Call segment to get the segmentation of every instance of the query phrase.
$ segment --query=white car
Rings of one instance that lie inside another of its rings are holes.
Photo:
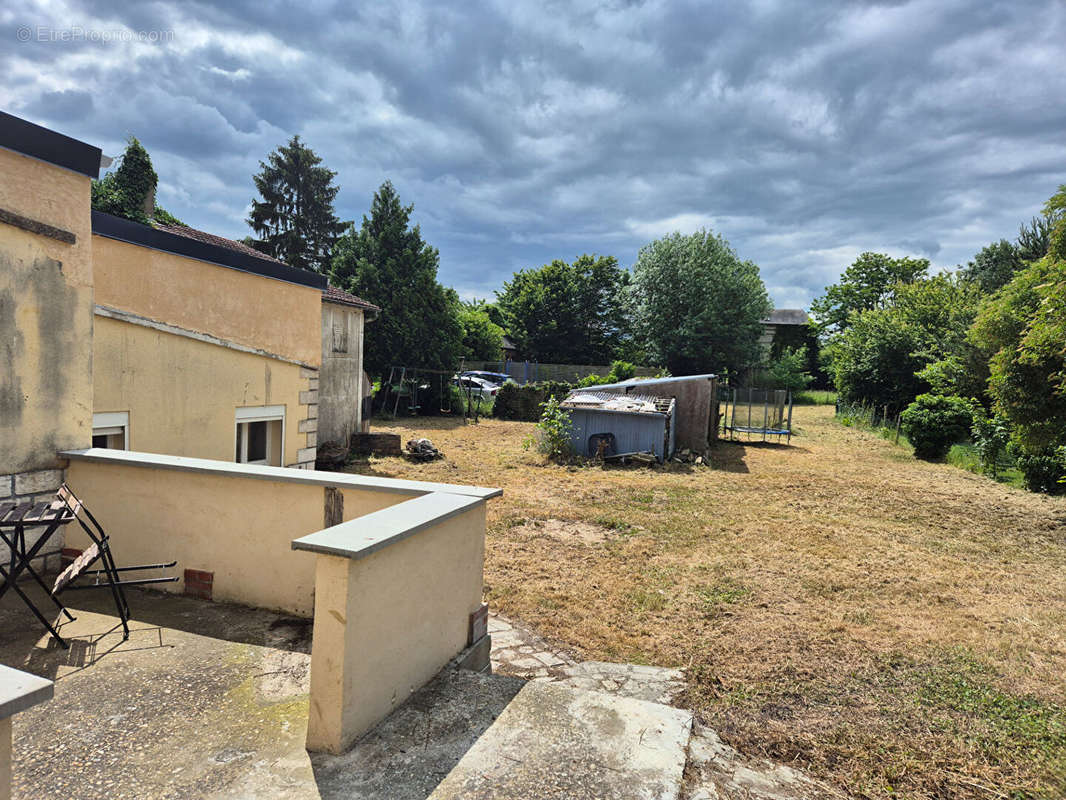
[[[465,397],[468,392],[474,397],[486,400],[494,397],[499,389],[498,385],[482,378],[466,375],[454,378],[453,383],[460,388]]]

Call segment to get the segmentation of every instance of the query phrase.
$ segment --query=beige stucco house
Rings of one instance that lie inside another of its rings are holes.
[[[325,380],[337,431],[360,425],[360,395],[346,396],[362,368],[363,325],[378,309],[351,295],[328,288],[324,277],[292,268],[233,242],[193,230],[143,225],[91,211],[91,180],[99,175],[101,150],[0,111],[0,500],[11,515],[54,499],[57,486],[65,480],[105,526],[117,565],[174,563],[177,573],[164,590],[314,617],[306,741],[310,749],[341,752],[464,651],[460,662],[482,670],[488,663],[487,609],[482,602],[486,502],[500,490],[315,471]],[[0,797],[10,781],[12,714],[24,707],[30,695],[0,693]],[[90,541],[76,524],[46,543],[73,557],[91,553]],[[46,557],[30,540],[40,525],[32,525],[16,547],[24,561]],[[80,640],[89,651],[100,638],[96,633]]]
[[[11,367],[0,372],[0,429],[3,433],[0,497],[31,496],[53,490],[59,479],[50,454],[65,449],[91,446],[277,466],[313,468],[319,440],[345,442],[362,424],[363,330],[378,308],[328,284],[324,276],[290,267],[241,243],[182,226],[140,224],[89,209],[90,180],[99,173],[100,150],[5,114],[0,124],[0,344]],[[45,349],[65,356],[47,365],[33,363],[42,337],[52,340]]]

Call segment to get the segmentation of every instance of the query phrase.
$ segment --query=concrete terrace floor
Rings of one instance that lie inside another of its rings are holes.
[[[342,756],[306,753],[311,622],[258,609],[155,592],[131,590],[131,636],[125,643],[108,594],[94,590],[64,596],[77,620],[61,625],[71,649],[60,649],[12,591],[0,601],[0,663],[56,680],[54,699],[14,717],[14,800],[154,798],[282,798],[326,800],[418,800],[472,796],[504,799],[599,797],[786,800],[822,800],[838,796],[783,765],[743,758],[697,722],[693,728],[686,767],[684,742],[692,715],[673,706],[686,684],[680,670],[578,660],[530,631],[494,613],[491,617],[493,675],[446,668]],[[664,739],[657,755],[639,770],[625,753],[647,755],[649,720],[677,735]],[[557,708],[550,735],[538,733],[546,708]],[[38,588],[20,583],[45,609],[48,599]],[[604,731],[605,717],[626,722]]]
[[[409,699],[350,751],[338,757],[305,752],[312,621],[247,607],[149,591],[129,591],[131,637],[125,641],[107,591],[92,590],[64,595],[75,620],[56,625],[71,647],[63,650],[43,629],[13,591],[0,600],[0,662],[56,681],[54,699],[14,717],[15,798],[291,798],[383,800],[425,800],[512,702],[530,677],[546,677],[544,669],[527,670],[529,663],[557,665],[560,674],[581,667],[531,633],[494,615],[489,626],[501,641],[493,655],[493,676],[448,669]],[[52,604],[37,587],[19,583],[44,611]],[[657,696],[665,690],[660,680],[650,680],[642,692]],[[611,680],[580,673],[581,682]]]
[[[0,663],[56,680],[54,699],[14,717],[14,798],[131,798],[254,797],[320,798],[309,756],[305,750],[311,622],[249,608],[151,592],[130,591],[131,635],[125,642],[108,593],[96,590],[69,593],[64,597],[76,619],[59,628],[71,649],[63,650],[48,635],[13,591],[0,600]],[[20,583],[45,613],[50,601],[36,586]]]

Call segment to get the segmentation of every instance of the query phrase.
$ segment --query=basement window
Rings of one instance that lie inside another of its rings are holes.
[[[235,422],[235,462],[244,463],[278,466],[283,465],[284,416],[285,406],[248,407],[236,409]]]
[[[103,412],[105,413],[93,413],[92,447],[125,450],[129,449],[129,412]]]

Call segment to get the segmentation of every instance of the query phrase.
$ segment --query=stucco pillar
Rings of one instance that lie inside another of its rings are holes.
[[[0,800],[10,800],[11,796],[12,768],[12,718],[0,719]]]
[[[341,754],[350,742],[344,734],[343,716],[347,702],[345,673],[348,630],[349,559],[337,556],[317,555],[316,560],[315,605],[312,647],[312,660],[308,730],[306,744],[308,751]]]

